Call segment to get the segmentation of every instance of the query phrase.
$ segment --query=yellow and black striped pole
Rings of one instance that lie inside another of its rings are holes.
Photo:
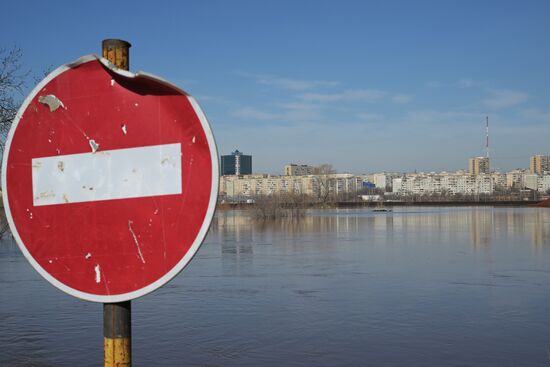
[[[104,356],[104,367],[124,367],[131,366],[131,300],[126,302],[103,304]]]
[[[131,300],[124,302],[103,304],[104,355],[104,367],[127,367],[131,366]],[[120,69],[129,70],[129,53],[130,43],[122,40],[114,39],[107,39],[102,41],[102,56],[108,60]]]

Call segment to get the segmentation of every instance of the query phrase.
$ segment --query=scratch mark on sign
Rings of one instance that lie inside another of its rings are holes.
[[[92,255],[90,255],[92,254],[88,252],[85,256],[85,257],[86,260],[90,259]]]
[[[193,145],[195,143],[196,139],[195,135],[194,137],[193,135],[192,141]]]
[[[64,170],[64,163],[63,161],[59,161],[57,166],[60,171],[63,172]]]
[[[115,80],[113,79],[111,79],[110,84],[112,86],[114,86],[115,82]]]
[[[101,279],[101,272],[100,265],[98,264],[94,267],[95,273],[95,281],[96,283],[100,283]]]
[[[96,153],[99,148],[100,144],[96,143],[94,139],[90,139],[89,142],[89,144],[92,150],[92,153]]]
[[[75,128],[88,140],[90,140],[89,136],[86,133],[80,126],[71,120],[70,121]],[[72,139],[71,142],[72,144]]]
[[[127,134],[127,129],[125,124],[122,124],[121,127],[122,130],[125,135]]]
[[[35,197],[36,200],[44,198],[53,197],[55,196],[55,193],[51,191],[45,191],[47,192],[43,192],[39,193],[39,195]]]
[[[138,251],[139,256],[143,264],[144,263],[145,265],[145,261],[142,254],[139,242],[135,233],[132,228],[133,221],[129,220],[128,222],[128,226],[129,230],[132,235]]]
[[[38,101],[40,103],[44,104],[48,106],[50,110],[50,112],[54,112],[55,111],[60,107],[64,109],[66,108],[65,107],[61,100],[60,100],[54,95],[47,95],[45,96],[39,96]]]

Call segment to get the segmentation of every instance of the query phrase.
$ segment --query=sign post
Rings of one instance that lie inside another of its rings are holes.
[[[55,287],[77,298],[104,304],[104,366],[129,366],[131,362],[131,300],[154,291],[172,279],[190,262],[205,238],[215,211],[219,180],[218,156],[213,134],[205,115],[194,98],[166,80],[144,72],[132,73],[128,71],[129,42],[107,39],[103,44],[103,58],[89,55],[57,68],[35,87],[23,103],[13,123],[6,141],[2,170],[3,199],[7,219],[14,237],[23,254],[36,271]]]
[[[104,344],[104,367],[131,366],[131,300],[121,302],[103,304],[103,322]],[[127,71],[129,70],[129,53],[130,43],[122,40],[114,39],[107,39],[102,41],[102,56],[117,67]]]

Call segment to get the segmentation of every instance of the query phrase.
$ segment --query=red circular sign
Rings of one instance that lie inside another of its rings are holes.
[[[166,81],[145,73],[135,74],[117,69],[106,60],[87,55],[72,64],[59,67],[35,88],[22,105],[8,136],[3,161],[2,180],[4,205],[12,232],[20,248],[35,269],[53,285],[74,296],[96,302],[118,302],[133,299],[157,289],[179,273],[195,254],[206,235],[215,210],[219,179],[217,152],[212,132],[204,114],[193,98]]]

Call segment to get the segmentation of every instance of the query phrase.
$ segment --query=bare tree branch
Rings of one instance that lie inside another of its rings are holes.
[[[29,71],[23,71],[22,58],[22,50],[14,46],[12,49],[0,49],[0,124],[10,124],[14,117],[20,104],[20,100],[23,95],[24,88],[26,84],[25,82],[30,73]]]
[[[21,102],[26,85],[26,81],[30,72],[23,69],[22,59],[23,51],[15,45],[12,49],[0,48],[0,148],[3,154],[4,144],[12,122],[14,119]]]

